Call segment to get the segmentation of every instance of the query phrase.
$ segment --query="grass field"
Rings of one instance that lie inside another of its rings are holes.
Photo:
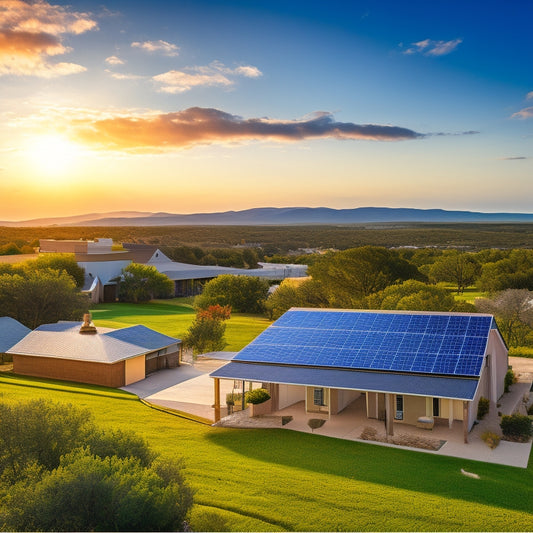
[[[93,320],[96,326],[118,328],[136,324],[142,324],[162,333],[178,338],[183,338],[195,316],[195,312],[193,308],[191,299],[180,298],[169,300],[155,300],[149,303],[139,304],[114,303],[108,304],[98,304],[91,309]],[[247,314],[233,313],[230,319],[226,324],[226,339],[228,344],[224,350],[231,351],[238,351],[250,342],[270,324],[269,320],[262,316]]]
[[[0,374],[0,395],[3,400],[16,402],[41,397],[74,404],[91,410],[97,422],[106,427],[131,429],[145,437],[156,451],[170,458],[184,458],[187,480],[196,491],[194,515],[213,509],[226,520],[230,530],[281,530],[325,531],[346,530],[436,530],[515,531],[530,530],[533,522],[533,462],[527,470],[395,449],[284,430],[237,430],[214,428],[151,409],[127,393],[98,387],[17,377],[9,374]],[[482,479],[467,478],[460,473],[461,468],[477,473]]]

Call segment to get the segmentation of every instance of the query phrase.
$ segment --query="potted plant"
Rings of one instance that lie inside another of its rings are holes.
[[[251,417],[256,416],[267,414],[271,412],[272,405],[271,404],[271,397],[269,392],[266,389],[260,388],[247,392],[245,398],[250,407],[249,411]]]

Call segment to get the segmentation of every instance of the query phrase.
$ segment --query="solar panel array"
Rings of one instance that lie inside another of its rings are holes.
[[[255,362],[315,366],[383,371],[396,371],[429,374],[473,376],[479,376],[492,323],[492,317],[479,315],[456,315],[326,311],[291,310],[286,313],[239,353],[234,360]]]

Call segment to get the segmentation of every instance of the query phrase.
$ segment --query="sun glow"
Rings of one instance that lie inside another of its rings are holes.
[[[34,170],[41,174],[54,177],[62,177],[74,167],[79,161],[84,153],[81,148],[64,137],[57,135],[43,135],[33,139],[27,145],[25,152]]]

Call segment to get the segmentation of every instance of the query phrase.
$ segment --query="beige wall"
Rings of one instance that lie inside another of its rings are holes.
[[[306,412],[318,412],[327,413],[329,412],[330,398],[330,389],[326,388],[323,388],[324,392],[323,397],[323,401],[325,405],[320,406],[314,405],[314,389],[320,387],[306,387]]]
[[[301,386],[293,385],[288,385],[280,384],[278,388],[278,409],[283,409],[298,402],[305,400],[305,387]]]
[[[407,424],[416,425],[418,418],[421,417],[426,416],[426,398],[424,397],[403,395],[403,420],[394,419],[394,422]],[[394,412],[396,409],[396,395],[394,398]]]
[[[125,385],[131,384],[141,380],[145,378],[145,355],[141,355],[141,356],[125,360]]]

